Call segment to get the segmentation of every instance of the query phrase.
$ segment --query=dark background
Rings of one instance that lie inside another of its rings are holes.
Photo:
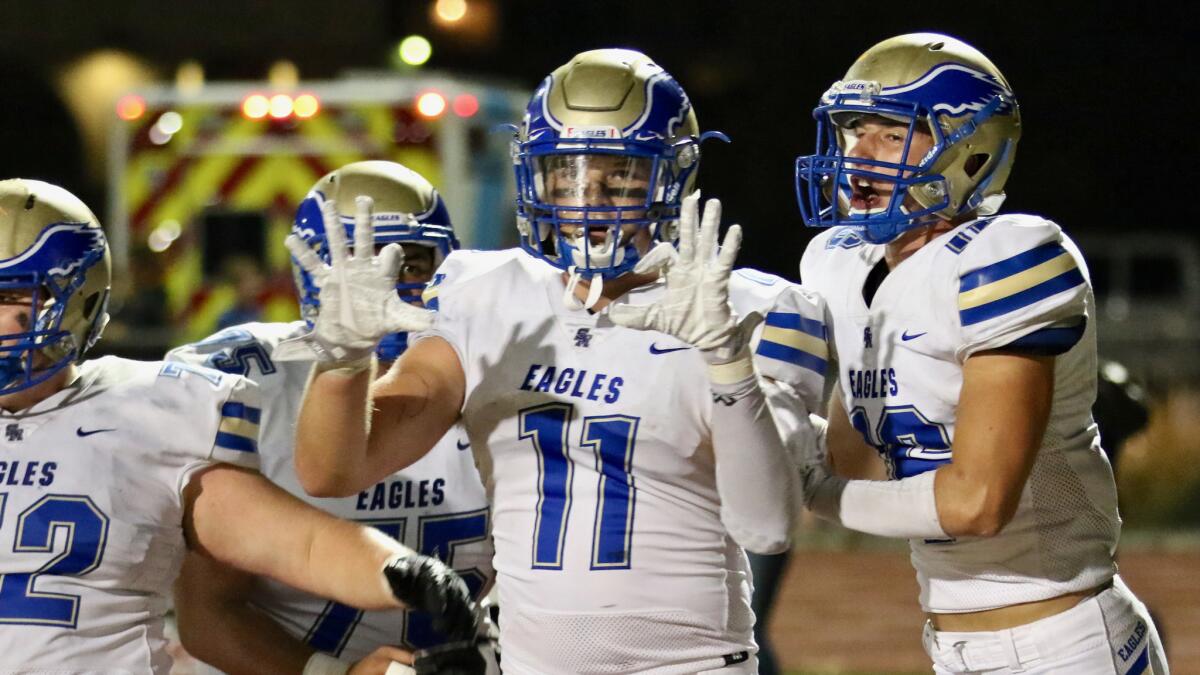
[[[303,78],[330,78],[349,68],[384,68],[398,38],[418,32],[431,38],[435,53],[426,68],[493,76],[530,88],[575,52],[599,46],[626,46],[644,50],[681,81],[693,99],[703,129],[722,129],[734,139],[733,145],[707,144],[701,179],[704,192],[724,198],[729,221],[741,221],[748,229],[743,262],[793,277],[801,248],[812,234],[800,224],[791,182],[794,155],[812,151],[814,131],[811,110],[819,95],[873,42],[904,31],[935,30],[960,37],[987,53],[1009,79],[1023,108],[1025,128],[1006,209],[1039,213],[1060,222],[1069,232],[1169,230],[1192,237],[1190,195],[1197,189],[1194,163],[1200,144],[1192,107],[1197,82],[1196,27],[1173,3],[1097,2],[905,2],[881,3],[612,1],[608,2],[487,1],[496,30],[470,39],[431,26],[429,0],[281,0],[274,2],[211,0],[204,2],[4,2],[0,26],[0,77],[5,93],[0,114],[0,175],[36,177],[62,183],[105,214],[105,185],[85,172],[79,133],[51,85],[53,74],[73,59],[101,47],[121,48],[144,58],[169,79],[182,60],[199,59],[210,80],[263,78],[269,65],[281,57],[295,61]]]

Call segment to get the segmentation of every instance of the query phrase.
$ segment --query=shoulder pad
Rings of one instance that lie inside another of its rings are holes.
[[[1088,285],[1076,247],[1066,245],[1065,237],[1057,224],[1035,216],[1007,215],[993,219],[960,249],[957,280],[957,307],[968,353],[984,349],[1004,347],[1043,329],[1053,329],[1047,335],[1064,344],[1055,346],[1064,352],[1083,335]]]
[[[249,376],[258,374],[267,375],[275,373],[277,368],[271,357],[275,346],[283,340],[297,335],[308,329],[302,321],[288,323],[249,323],[224,329],[200,341],[172,349],[166,356],[166,360],[206,366],[227,373]]]
[[[802,396],[810,411],[819,410],[824,394],[829,355],[826,309],[824,301],[817,295],[794,284],[788,284],[766,311],[754,350],[754,360],[759,373],[776,381],[787,383]]]
[[[1050,221],[1030,216],[1008,216],[997,219],[976,235],[971,243],[963,249],[958,270],[958,304],[961,323],[966,326],[982,323],[1021,309],[1055,295],[1086,284],[1078,260],[1064,247],[1061,229]]]
[[[444,289],[465,283],[523,256],[529,255],[518,249],[508,249],[500,251],[484,251],[460,249],[452,252],[438,268],[422,295],[423,302],[427,308],[435,311],[439,309],[439,298]]]

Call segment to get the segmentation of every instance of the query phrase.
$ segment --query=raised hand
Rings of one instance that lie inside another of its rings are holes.
[[[729,359],[742,345],[743,339],[738,329],[738,323],[728,300],[729,277],[742,239],[741,226],[731,225],[720,247],[717,243],[721,212],[720,202],[715,199],[708,200],[701,218],[698,194],[683,199],[681,210],[678,256],[664,255],[656,247],[647,258],[666,270],[666,291],[662,297],[647,305],[613,304],[608,313],[615,324],[641,330],[654,330],[669,334],[700,349],[710,361]],[[636,271],[651,272],[653,265],[644,265]]]
[[[403,301],[396,292],[397,279],[404,260],[403,250],[398,243],[389,244],[375,255],[372,213],[373,199],[360,195],[356,200],[353,254],[349,253],[344,230],[333,201],[324,201],[322,210],[330,258],[328,265],[298,236],[290,234],[285,243],[297,261],[312,277],[319,290],[320,311],[312,331],[306,335],[279,343],[273,355],[279,361],[315,359],[326,362],[351,362],[366,359],[381,339],[391,333],[422,330],[431,326],[433,313]]]

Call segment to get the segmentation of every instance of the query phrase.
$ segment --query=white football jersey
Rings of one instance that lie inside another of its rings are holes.
[[[869,444],[879,449],[895,479],[919,474],[950,462],[965,359],[979,351],[1007,347],[1033,353],[1056,354],[1053,404],[1044,438],[1013,519],[994,537],[910,542],[924,609],[930,612],[968,612],[1040,600],[1095,587],[1114,576],[1113,559],[1119,528],[1114,481],[1090,413],[1096,390],[1097,366],[1092,294],[1085,264],[1075,244],[1054,223],[1030,215],[1006,215],[967,222],[927,244],[886,275],[868,307],[862,291],[869,272],[883,259],[884,246],[866,244],[847,228],[834,228],[811,241],[801,264],[802,283],[824,296],[831,314],[830,330],[838,365],[838,391],[852,422]]]
[[[709,427],[713,401],[704,360],[696,350],[663,333],[615,327],[605,312],[594,314],[564,307],[562,272],[518,250],[496,252],[456,251],[445,260],[425,298],[439,310],[430,334],[442,337],[456,350],[467,380],[462,419],[491,499],[501,613],[501,648],[505,673],[688,673],[738,662],[754,651],[746,557],[722,526]],[[797,287],[768,275],[745,270],[732,276],[732,302],[741,316],[755,311],[768,316],[756,359],[762,371],[803,393],[812,406],[820,399],[826,363],[822,309]],[[663,291],[661,282],[635,291],[621,301],[647,303]]]
[[[278,342],[307,332],[303,321],[290,323],[251,323],[225,329],[198,343],[171,350],[167,358],[243,374],[258,384],[263,398],[259,449],[263,475],[304,501],[341,518],[374,526],[412,549],[428,555],[436,555],[459,572],[479,597],[493,581],[490,517],[485,494],[465,434],[456,426],[422,460],[351,498],[315,498],[305,494],[294,471],[293,453],[296,422],[312,363],[306,362],[274,362],[272,353]],[[381,645],[396,645],[413,649],[432,646],[442,640],[433,631],[429,614],[398,611],[365,612],[307,594],[269,579],[261,579],[251,601],[297,637],[317,649],[356,662]]]
[[[257,466],[255,443],[258,408],[256,387],[242,378],[206,369],[172,363],[133,361],[108,357],[82,363],[75,383],[19,414],[0,413],[0,664],[0,672],[167,674],[171,666],[163,631],[171,590],[185,553],[182,492],[195,471],[218,461],[249,467]]]

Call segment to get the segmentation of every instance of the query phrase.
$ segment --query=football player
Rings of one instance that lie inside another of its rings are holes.
[[[1052,222],[1035,215],[997,213],[1022,129],[1018,104],[1006,79],[982,53],[957,39],[938,34],[911,34],[888,39],[868,49],[824,95],[814,113],[818,123],[818,152],[797,160],[797,193],[806,224],[831,228],[811,241],[801,263],[802,280],[829,304],[831,341],[840,366],[827,429],[830,470],[816,455],[805,460],[806,500],[816,513],[862,532],[909,539],[928,622],[924,641],[937,673],[1165,673],[1167,667],[1154,625],[1144,607],[1119,578],[1113,559],[1120,523],[1112,474],[1091,416],[1097,375],[1094,303],[1086,266],[1075,244]],[[876,456],[882,456],[892,481],[867,480]]]
[[[461,639],[476,631],[474,607],[465,583],[435,558],[418,555],[374,529],[339,520],[295,499],[254,471],[260,414],[257,386],[241,377],[179,363],[142,362],[110,357],[79,363],[106,325],[110,275],[108,246],[97,219],[83,203],[63,189],[35,180],[0,181],[0,423],[6,429],[0,448],[0,596],[0,670],[7,672],[115,672],[168,673],[171,663],[163,633],[169,591],[188,549],[234,567],[358,607],[381,610],[404,606],[438,612],[442,624]]]
[[[453,253],[425,295],[438,312],[427,314],[382,297],[379,275],[395,263],[395,252],[349,257],[336,242],[330,267],[293,238],[292,253],[320,279],[323,310],[307,340],[329,357],[317,366],[297,429],[297,470],[304,488],[318,494],[347,494],[415,461],[461,418],[491,497],[501,615],[501,645],[505,673],[755,672],[747,563],[741,547],[777,552],[789,541],[796,482],[772,412],[795,440],[814,441],[806,410],[820,400],[826,358],[821,305],[794,285],[751,270],[732,272],[741,229],[731,226],[718,253],[719,203],[710,200],[701,217],[698,196],[691,194],[702,139],[688,98],[677,82],[641,52],[614,49],[583,52],[552,73],[536,90],[514,142],[521,250]],[[371,345],[386,331],[427,326],[424,334],[368,394]]]
[[[456,426],[420,461],[347,499],[310,498],[300,487],[293,468],[292,451],[296,419],[311,363],[304,361],[275,362],[272,355],[278,343],[309,331],[321,308],[312,276],[297,266],[295,273],[303,320],[287,323],[251,323],[228,328],[198,343],[174,349],[167,358],[246,376],[259,385],[262,412],[258,449],[264,475],[294,495],[341,518],[367,523],[410,547],[441,558],[464,578],[477,598],[493,579],[487,500],[464,435]],[[393,643],[411,650],[432,646],[444,640],[433,631],[429,616],[396,611],[367,613],[267,580],[260,581],[201,556],[192,556],[185,564],[176,595],[181,634],[190,653],[228,672],[288,672],[312,657],[344,672],[354,663],[398,658]],[[321,178],[298,208],[293,233],[328,256],[322,206],[328,200],[351,208],[357,195],[373,199],[373,247],[399,242],[406,256],[395,290],[403,298],[419,305],[421,291],[445,257],[459,245],[443,200],[425,178],[401,165],[385,161],[364,161],[347,165]],[[387,335],[375,350],[379,363],[389,365],[407,348],[407,334]],[[353,232],[353,213],[340,212],[337,224]]]

